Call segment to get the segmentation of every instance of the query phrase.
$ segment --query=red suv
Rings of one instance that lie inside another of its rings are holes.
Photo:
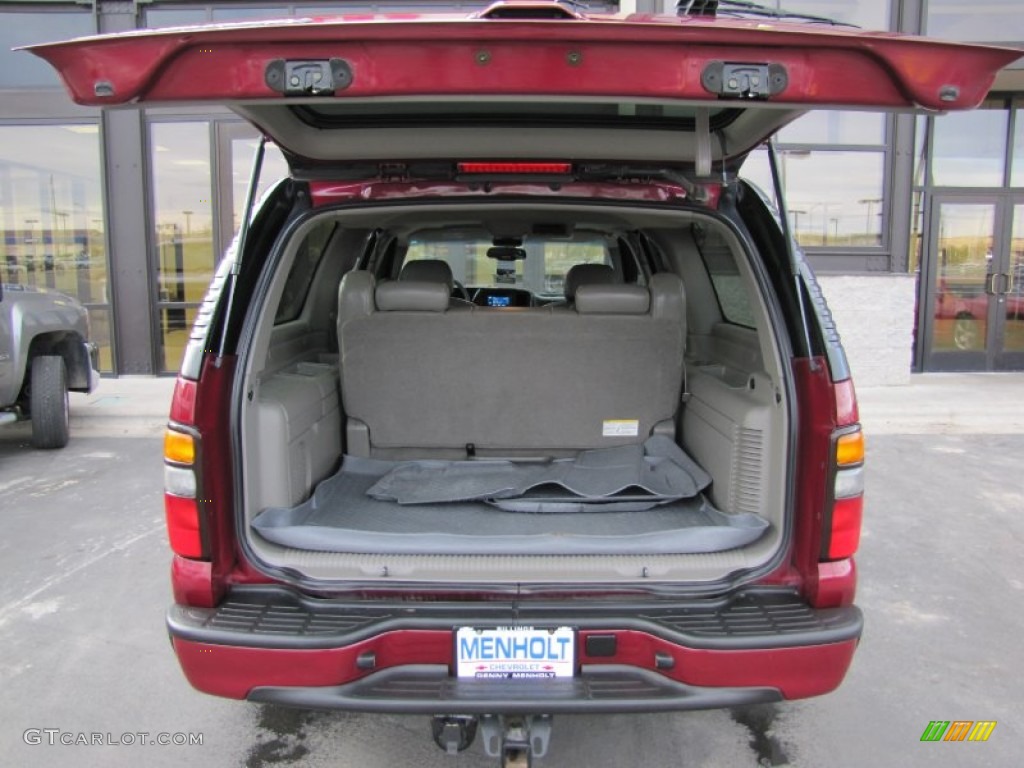
[[[811,107],[966,110],[981,102],[997,71],[1021,52],[865,32],[829,24],[702,16],[586,16],[558,4],[502,3],[472,17],[344,17],[212,26],[98,37],[32,48],[59,69],[76,102],[93,105],[218,102],[250,121],[284,153],[291,171],[246,219],[198,314],[176,388],[166,438],[166,506],[175,593],[167,624],[183,670],[196,689],[222,696],[303,707],[433,715],[433,737],[449,752],[465,748],[482,728],[487,751],[509,763],[545,753],[552,714],[685,710],[794,699],[830,692],[842,681],[861,635],[862,616],[853,603],[862,503],[864,446],[848,366],[824,300],[781,215],[739,175],[745,156]]]

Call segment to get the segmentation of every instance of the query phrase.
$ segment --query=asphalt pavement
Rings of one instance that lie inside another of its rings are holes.
[[[574,766],[904,766],[1019,765],[1024,738],[1024,698],[1017,678],[1024,667],[1024,618],[1013,609],[1024,599],[1024,579],[1019,566],[1024,539],[1024,374],[913,376],[910,386],[860,390],[861,415],[868,438],[868,486],[857,601],[866,614],[865,636],[841,689],[821,698],[741,710],[675,714],[556,717],[550,752],[537,767]],[[426,718],[301,712],[213,698],[193,691],[181,675],[167,641],[163,618],[170,596],[162,504],[161,433],[174,381],[164,378],[105,379],[95,394],[72,396],[72,442],[61,452],[32,451],[27,424],[0,429],[0,741],[1,766],[253,766],[492,766],[478,745],[452,759],[432,745]],[[985,743],[921,743],[921,734],[931,720],[995,720],[998,725]],[[199,737],[203,744],[150,744],[156,741],[187,741]]]

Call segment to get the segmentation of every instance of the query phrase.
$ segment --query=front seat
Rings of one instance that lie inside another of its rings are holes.
[[[613,268],[607,265],[594,263],[575,264],[567,271],[564,281],[564,300],[553,302],[550,306],[557,308],[567,307],[572,308],[575,303],[576,292],[581,285],[608,285],[620,282]]]
[[[412,281],[436,283],[442,283],[446,285],[451,296],[455,286],[455,282],[452,270],[447,262],[439,259],[425,259],[405,262],[398,277],[398,281]],[[466,298],[460,298],[452,296],[449,303],[449,308],[473,307],[473,303]]]

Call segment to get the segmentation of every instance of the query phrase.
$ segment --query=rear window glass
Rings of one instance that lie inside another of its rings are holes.
[[[511,249],[520,251],[521,258],[508,260],[493,258],[487,254],[495,247],[495,239],[488,233],[476,232],[458,233],[446,232],[442,233],[428,233],[410,238],[405,262],[426,259],[439,259],[448,263],[455,279],[466,286],[496,288],[522,288],[540,297],[555,299],[563,296],[565,276],[569,269],[576,264],[595,263],[613,266],[607,240],[603,235],[578,232],[564,238],[529,235],[517,239],[517,244]]]
[[[314,276],[326,249],[327,244],[337,227],[336,223],[324,222],[310,231],[301,245],[288,275],[275,318],[275,325],[295,320],[301,313]]]

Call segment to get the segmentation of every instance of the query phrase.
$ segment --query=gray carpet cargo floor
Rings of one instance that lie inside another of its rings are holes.
[[[705,473],[687,457],[682,465],[677,458],[639,454],[591,456],[605,451],[582,452],[575,468],[559,461],[536,464],[514,462],[389,462],[345,456],[341,469],[318,485],[310,499],[293,508],[266,508],[253,519],[252,528],[267,540],[291,548],[327,552],[444,555],[681,554],[722,551],[744,546],[758,539],[770,525],[765,519],[753,514],[727,514],[715,509],[699,490],[708,485]],[[520,493],[518,498],[504,499],[487,495],[494,484],[504,489],[501,494]],[[516,465],[504,475],[497,464]],[[677,472],[680,466],[689,479]]]

